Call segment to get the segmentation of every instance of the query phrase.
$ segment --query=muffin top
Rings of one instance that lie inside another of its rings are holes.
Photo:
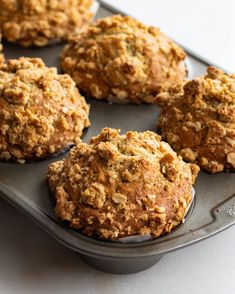
[[[211,173],[221,172],[225,170],[235,171],[235,75],[227,75],[222,71],[214,67],[208,67],[207,74],[171,88],[168,92],[157,95],[157,101],[162,108],[162,112],[158,124],[162,132],[163,139],[167,141],[185,160],[199,164],[201,168]]]
[[[88,116],[89,108],[84,99],[79,93],[73,80],[67,75],[58,75],[56,68],[47,68],[40,58],[22,58],[8,61],[0,65],[0,160],[5,161],[14,161],[22,163],[27,161],[40,159],[50,155],[59,150],[76,141],[81,135],[84,127],[89,126],[89,121]]]
[[[56,205],[55,210],[58,217],[62,220],[68,221],[71,227],[81,230],[84,234],[102,239],[118,239],[127,236],[149,234],[154,238],[170,231],[182,221],[192,197],[191,190],[199,168],[195,165],[185,163],[171,148],[167,143],[161,141],[161,137],[154,133],[149,131],[141,133],[130,131],[120,136],[120,130],[104,128],[98,136],[92,137],[89,144],[79,142],[64,160],[52,163],[49,167],[48,177],[49,185],[55,198]]]
[[[92,16],[90,9],[93,0],[0,0],[0,26],[4,38],[11,42],[20,44],[26,47],[34,45],[39,46],[46,46],[50,40],[58,40],[67,38],[67,35],[79,29],[90,21]]]
[[[88,95],[98,99],[106,99],[119,102],[125,102],[130,101],[135,103],[139,103],[143,102],[152,103],[157,93],[168,85],[173,83],[186,77],[186,72],[184,61],[186,54],[179,46],[174,43],[157,28],[146,26],[130,17],[125,17],[118,15],[98,20],[96,23],[90,25],[80,33],[70,38],[70,42],[65,48],[61,57],[61,64],[64,71],[72,76],[81,90]]]

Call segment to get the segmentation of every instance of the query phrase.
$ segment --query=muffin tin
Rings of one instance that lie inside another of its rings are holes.
[[[235,173],[223,173],[212,175],[201,172],[195,184],[196,196],[184,223],[179,226],[169,234],[153,240],[136,243],[123,243],[96,240],[85,236],[77,231],[71,229],[65,224],[56,219],[46,180],[46,176],[48,164],[65,156],[67,152],[46,160],[22,165],[9,163],[0,163],[0,196],[27,215],[61,243],[80,254],[87,263],[103,271],[115,273],[132,273],[144,270],[156,263],[166,254],[209,237],[227,228],[235,223]],[[87,98],[87,102],[92,106],[90,114],[91,126],[84,134],[84,141],[88,142],[90,137],[99,133],[101,128],[106,127],[120,128],[124,132],[131,130],[143,131],[148,130],[157,131],[156,122],[159,112],[159,108],[152,105],[111,104]],[[35,48],[28,49],[5,43],[4,50],[7,58],[17,58],[21,56],[42,57],[48,66],[58,66],[58,57],[64,45],[39,49]],[[204,73],[207,65],[201,61],[191,56],[188,57],[190,78]],[[115,12],[112,8],[101,5],[97,14],[98,18],[111,15]]]

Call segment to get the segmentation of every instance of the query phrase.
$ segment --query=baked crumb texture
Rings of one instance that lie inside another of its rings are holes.
[[[125,17],[118,15],[96,21],[98,22],[92,24],[81,33],[71,37],[69,44],[65,48],[61,57],[61,64],[64,71],[72,76],[81,90],[89,96],[99,99],[109,99],[121,102],[127,102],[142,103],[140,102],[152,103],[157,93],[168,85],[173,83],[186,77],[186,72],[184,61],[186,55],[184,51],[174,43],[157,28],[146,26],[130,17]]]
[[[157,101],[163,109],[158,124],[161,129],[163,138],[187,161],[199,164],[201,168],[211,173],[221,172],[226,170],[235,171],[235,75],[227,75],[222,71],[214,67],[208,67],[207,74],[190,81],[185,82],[184,84],[173,87],[169,92],[158,94]]]
[[[161,141],[161,137],[150,131],[139,133],[130,131],[121,136],[119,130],[106,128],[96,137],[92,137],[89,144],[81,142],[71,150],[67,158],[50,164],[48,175],[49,185],[54,195],[56,203],[55,212],[60,219],[69,223],[71,227],[81,230],[84,234],[102,239],[116,239],[127,236],[149,234],[154,238],[169,232],[183,220],[188,206],[191,200],[191,189],[199,169],[196,165],[185,163],[171,148],[167,143]]]
[[[90,12],[90,8],[93,1],[91,0],[0,0],[0,26],[4,38],[9,41],[26,47],[34,45],[39,46],[46,46],[50,40],[57,40],[66,39],[69,33],[71,33],[79,29],[88,23],[92,17],[92,13]]]
[[[82,134],[84,127],[89,127],[89,121],[88,116],[89,108],[84,99],[79,93],[73,80],[67,75],[58,75],[56,68],[47,68],[40,58],[22,58],[16,60],[10,60],[0,65],[0,161],[12,161],[22,163],[26,161],[36,160],[44,158],[64,148],[69,144],[77,142]]]

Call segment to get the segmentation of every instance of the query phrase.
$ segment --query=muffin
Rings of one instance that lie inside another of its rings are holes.
[[[215,173],[225,171],[235,171],[235,75],[228,75],[216,68],[209,66],[206,75],[194,79],[173,87],[167,92],[158,95],[157,100],[162,109],[158,125],[161,129],[162,136],[173,148],[178,153],[187,161],[198,164],[204,170],[211,173]]]
[[[8,61],[0,65],[0,161],[10,161],[22,163],[26,161],[36,160],[44,158],[64,148],[70,144],[74,144],[82,134],[84,128],[89,126],[89,121],[88,116],[89,108],[84,99],[79,93],[73,80],[67,75],[58,75],[56,68],[47,68],[40,58],[22,58]]]
[[[114,15],[114,16],[101,19],[89,26],[80,33],[70,38],[69,44],[65,48],[61,57],[61,65],[64,71],[72,76],[79,88],[87,95],[99,99],[105,99],[118,102],[148,103],[152,103],[157,93],[169,85],[186,77],[186,70],[184,62],[186,55],[184,51],[179,46],[174,43],[157,28],[146,26],[136,20],[126,16]]]
[[[71,33],[79,29],[88,23],[91,19],[92,15],[90,11],[92,0],[0,0],[0,26],[4,38],[9,41],[26,47],[34,45],[39,46],[45,46],[51,41],[65,39],[69,33]]]
[[[161,137],[154,133],[149,131],[141,133],[130,131],[120,136],[120,130],[104,128],[98,136],[92,137],[89,144],[80,142],[72,149],[67,157],[63,160],[55,162],[49,165],[48,177],[49,185],[55,199],[55,211],[58,218],[69,223],[71,227],[79,230],[86,235],[103,239],[113,240],[128,236],[149,234],[154,238],[169,232],[183,220],[189,204],[192,198],[192,187],[199,168],[193,164],[186,164],[171,148],[167,143],[161,141]]]
[[[4,60],[4,56],[2,52],[3,48],[3,47],[1,43],[2,37],[1,39],[2,35],[1,37],[1,31],[0,33],[0,65],[3,61],[4,63],[5,58]]]

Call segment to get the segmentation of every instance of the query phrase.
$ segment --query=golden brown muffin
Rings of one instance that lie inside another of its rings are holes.
[[[146,26],[130,17],[125,17],[118,15],[99,20],[87,28],[83,32],[72,37],[69,43],[65,48],[61,57],[61,64],[64,71],[70,74],[77,84],[80,89],[87,95],[99,99],[106,99],[121,102],[129,102],[139,103],[143,102],[152,103],[157,93],[166,86],[186,77],[186,72],[184,61],[186,55],[184,51],[174,43],[157,28]]]
[[[158,94],[157,101],[162,108],[162,112],[158,124],[161,129],[163,139],[167,141],[173,148],[177,152],[186,160],[195,163],[199,164],[201,168],[211,173],[221,172],[225,170],[235,171],[235,75],[227,75],[222,71],[213,67],[208,67],[207,74],[186,82],[180,87],[173,88],[167,93]]]
[[[19,44],[26,47],[34,45],[39,46],[45,46],[50,41],[65,39],[69,33],[73,32],[87,24],[91,19],[92,15],[90,11],[90,7],[92,3],[92,0],[0,0],[0,26],[4,38],[11,42]]]
[[[185,163],[171,148],[167,143],[161,141],[161,137],[152,132],[148,131],[141,133],[130,131],[121,136],[119,130],[104,128],[97,137],[92,137],[89,144],[81,142],[71,150],[66,159],[50,164],[48,175],[49,185],[54,195],[56,203],[55,212],[61,220],[68,221],[71,227],[81,230],[84,234],[105,239],[116,239],[127,236],[149,234],[154,238],[169,232],[183,220],[188,206],[192,197],[191,190],[199,168],[195,165]]]
[[[2,35],[1,37],[1,31],[0,33],[0,65],[3,61],[4,62],[5,59],[3,53],[2,54],[3,47],[1,43],[2,37],[1,39]]]
[[[47,68],[40,58],[22,58],[16,60],[9,60],[5,63],[0,65],[0,161],[13,161],[21,163],[28,161],[42,159],[64,148],[68,145],[77,141],[81,135],[84,128],[89,126],[89,121],[88,116],[89,108],[84,99],[79,93],[73,80],[67,75],[58,75],[56,68]]]

